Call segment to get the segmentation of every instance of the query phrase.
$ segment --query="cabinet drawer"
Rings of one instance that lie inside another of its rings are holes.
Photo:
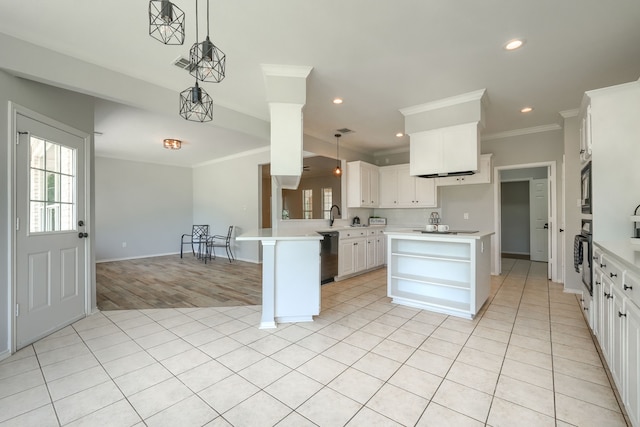
[[[352,238],[365,237],[367,234],[367,230],[363,230],[362,229],[358,230],[344,230],[340,231],[340,239],[342,240]]]
[[[622,281],[624,269],[621,265],[612,260],[607,254],[603,254],[601,258],[600,267],[604,275],[608,278],[617,286],[622,290]]]
[[[625,296],[629,297],[637,306],[640,306],[640,277],[637,275],[628,271],[625,271],[623,277],[622,284],[623,282],[623,289]]]

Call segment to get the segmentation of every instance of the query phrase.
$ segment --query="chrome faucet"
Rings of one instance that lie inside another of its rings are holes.
[[[330,226],[333,226],[334,220],[333,213],[333,209],[334,207],[337,208],[337,212],[341,217],[341,212],[339,206],[334,204],[334,205],[331,206],[330,211]]]

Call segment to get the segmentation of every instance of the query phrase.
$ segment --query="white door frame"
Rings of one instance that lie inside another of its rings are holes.
[[[16,280],[17,258],[17,244],[16,240],[17,216],[16,196],[17,192],[17,155],[16,151],[17,139],[17,115],[20,114],[59,129],[83,139],[85,147],[85,156],[84,160],[85,170],[85,211],[83,215],[86,220],[85,230],[89,233],[89,237],[94,235],[91,221],[90,184],[91,180],[90,176],[91,164],[90,135],[13,102],[9,101],[8,133],[9,149],[9,163],[8,186],[10,193],[9,197],[10,227],[8,231],[9,279],[9,301],[11,305],[10,309],[9,328],[10,354],[16,352],[16,324],[17,284]],[[93,274],[92,255],[93,238],[84,239],[86,247],[85,266],[85,315],[92,313],[91,301],[92,297],[91,286]]]
[[[549,184],[549,227],[551,243],[550,246],[549,261],[552,281],[557,282],[562,278],[558,275],[559,269],[559,254],[557,242],[558,240],[558,207],[557,201],[559,198],[557,193],[556,176],[556,161],[541,162],[503,166],[498,166],[494,167],[494,231],[493,258],[494,256],[493,274],[501,274],[501,211],[500,172],[504,170],[525,169],[540,167],[547,167]]]

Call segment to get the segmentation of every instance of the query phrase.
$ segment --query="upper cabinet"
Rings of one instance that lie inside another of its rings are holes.
[[[379,203],[379,180],[378,167],[362,161],[347,162],[347,206],[351,208],[366,207],[378,207]]]
[[[480,184],[491,183],[492,175],[492,153],[487,154],[482,154],[480,157],[480,167],[477,173],[471,175],[453,176],[434,179],[436,182],[436,186],[464,185],[467,184]]]
[[[444,174],[469,171],[477,171],[479,167],[479,135],[478,122],[472,122],[453,126],[414,133],[410,134],[410,174],[414,176]]]
[[[586,96],[581,108],[579,117],[580,121],[580,158],[583,163],[591,159],[592,149],[591,120],[591,106]]]
[[[437,196],[435,185],[435,180],[415,177],[410,175],[409,171],[410,167],[407,163],[402,165],[379,167],[380,187],[380,208],[414,208],[437,207]]]

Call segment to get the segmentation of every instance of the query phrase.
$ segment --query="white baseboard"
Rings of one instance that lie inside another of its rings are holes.
[[[0,361],[1,361],[11,356],[11,353],[9,349],[8,349],[1,352],[0,353]]]
[[[172,252],[174,253],[169,253],[153,254],[137,256],[120,258],[106,259],[96,260],[96,263],[112,262],[117,261],[121,261],[139,259],[156,257],[172,255],[179,255],[179,252]]]

